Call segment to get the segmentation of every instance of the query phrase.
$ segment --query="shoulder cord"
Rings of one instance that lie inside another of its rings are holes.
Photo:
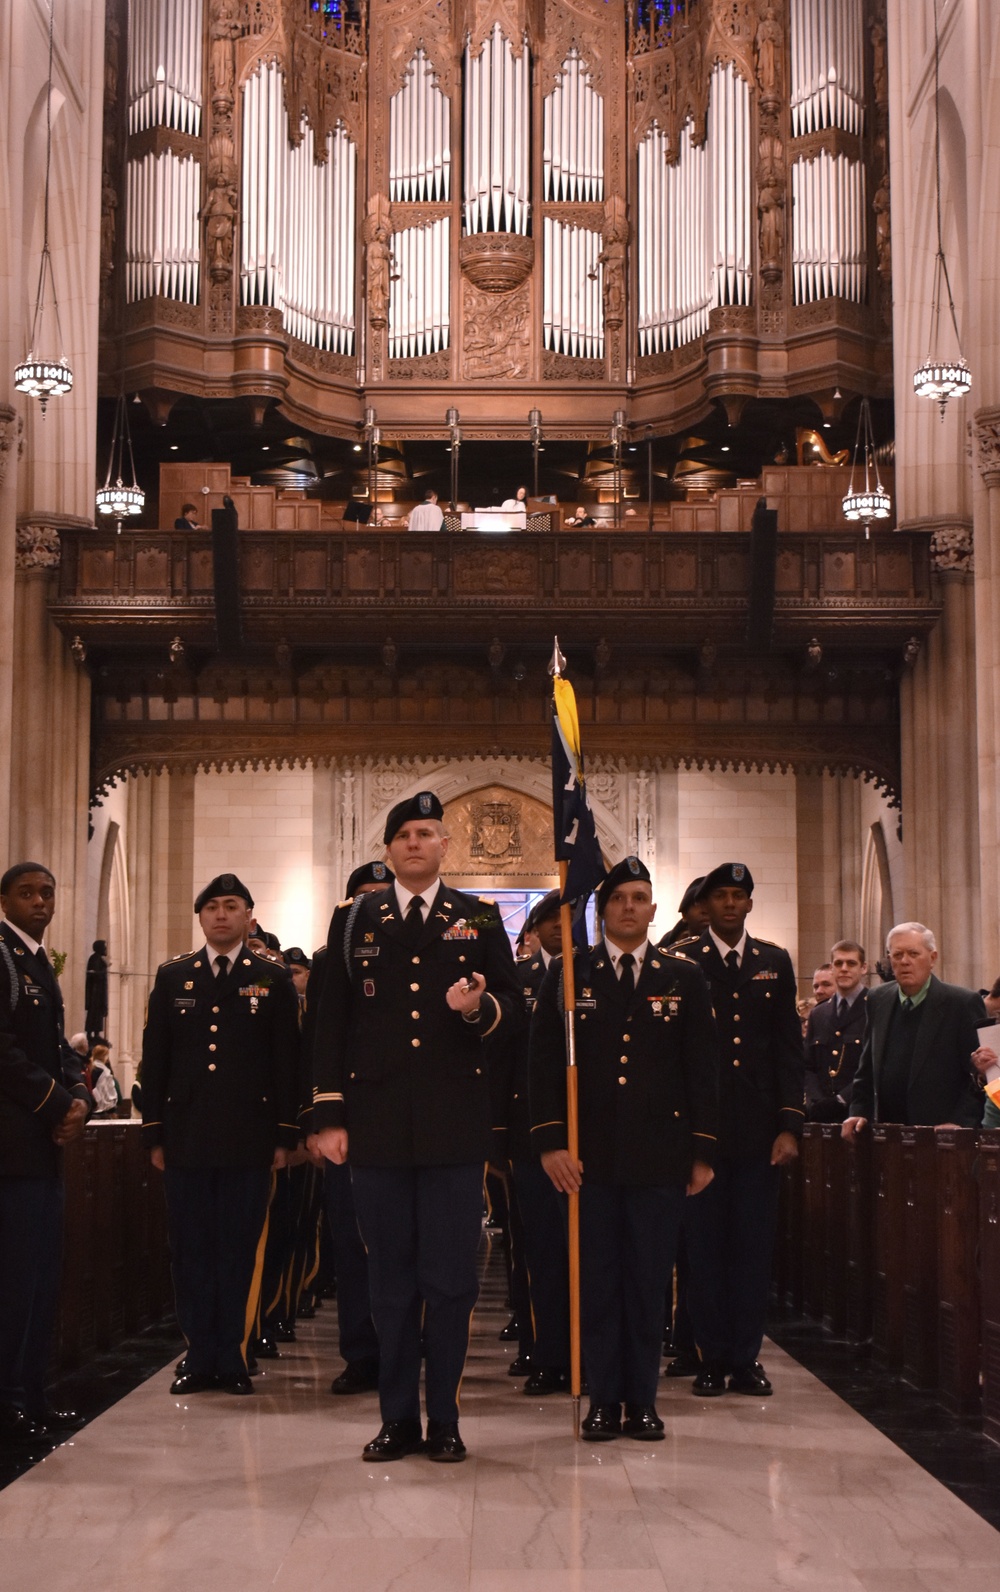
[[[3,963],[9,980],[10,1000],[10,1010],[12,1015],[17,1005],[20,992],[20,987],[16,967],[11,953],[4,940],[0,936],[0,959]]]
[[[354,899],[349,910],[345,925],[343,947],[344,959],[349,981],[353,984],[353,966],[351,952],[351,944],[354,925],[364,899],[363,894],[359,894]]]

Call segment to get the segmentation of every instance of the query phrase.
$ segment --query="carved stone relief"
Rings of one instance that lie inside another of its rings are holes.
[[[15,568],[20,571],[58,568],[61,558],[61,545],[58,531],[55,526],[42,523],[18,524],[16,532]]]
[[[531,304],[530,283],[505,294],[483,293],[467,280],[463,285],[464,316],[462,373],[465,380],[503,380],[524,379],[529,373]]]

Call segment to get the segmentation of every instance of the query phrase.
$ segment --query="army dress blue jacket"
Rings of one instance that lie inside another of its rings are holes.
[[[65,1042],[63,1004],[53,973],[38,966],[32,952],[5,921],[0,926],[5,951],[0,960],[0,1176],[27,1177],[56,1177],[61,1167],[61,1150],[52,1142],[52,1132],[67,1113],[74,1099],[81,1099],[91,1111],[94,1103],[82,1079],[80,1059]]]
[[[150,1148],[162,1145],[167,1165],[187,1169],[221,1167],[268,1168],[276,1148],[296,1149],[301,1134],[297,1122],[300,1089],[298,1002],[288,971],[242,946],[225,978],[216,978],[204,949],[173,960],[159,967],[149,1001],[143,1039],[141,1074],[144,1143]]]
[[[718,1104],[718,1046],[707,988],[695,969],[658,945],[649,944],[633,995],[624,995],[603,941],[574,959],[576,1004],[575,1026],[579,1105],[579,1150],[586,1181],[629,1186],[664,1186],[688,1183],[695,1159],[712,1165],[716,1144]],[[567,1147],[566,1108],[566,1067],[562,997],[562,957],[555,957],[542,983],[531,1025],[529,1061],[532,1144],[535,1155]]]
[[[327,962],[314,1033],[313,1128],[347,1127],[350,1162],[368,1166],[460,1165],[489,1159],[493,1145],[487,1057],[483,1040],[514,1020],[523,1009],[510,943],[494,903],[450,888],[442,880],[416,945],[408,945],[394,887],[367,893],[336,907],[327,939]],[[477,1021],[472,1022],[446,1004],[448,987],[479,972],[487,981]]]

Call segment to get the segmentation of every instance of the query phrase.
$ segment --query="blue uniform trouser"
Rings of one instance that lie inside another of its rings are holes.
[[[64,1192],[60,1178],[0,1177],[0,1403],[17,1405],[31,1416],[41,1416],[45,1406],[44,1388],[57,1310],[62,1264]]]
[[[327,1223],[332,1244],[338,1316],[340,1355],[348,1363],[379,1359],[379,1346],[371,1311],[368,1257],[359,1230],[349,1166],[326,1162],[323,1176],[323,1190]]]
[[[469,1165],[418,1167],[353,1167],[352,1180],[359,1227],[368,1253],[372,1313],[378,1338],[380,1359],[379,1394],[383,1422],[420,1419],[421,1322],[426,1346],[425,1402],[428,1419],[445,1424],[458,1420],[458,1394],[468,1346],[471,1315],[478,1296],[477,1254],[482,1222],[484,1165],[479,1162]]]
[[[663,1338],[663,1304],[676,1253],[678,1232],[686,1201],[684,1186],[637,1187],[584,1182],[580,1195],[581,1350],[592,1405],[626,1404],[647,1407],[655,1404]]]
[[[192,1375],[244,1375],[246,1368],[242,1350],[248,1305],[258,1246],[268,1208],[271,1182],[271,1171],[240,1168],[173,1168],[168,1164],[164,1175],[175,1304],[179,1324],[188,1344],[184,1370]]]
[[[535,1368],[566,1370],[569,1366],[568,1254],[565,1219],[559,1194],[538,1160],[516,1160],[511,1164],[523,1231],[523,1240],[534,1329],[533,1364]]]
[[[684,1217],[690,1273],[688,1302],[695,1339],[702,1359],[736,1370],[755,1363],[763,1341],[777,1225],[780,1170],[763,1157],[743,1159],[716,1157],[713,1182],[700,1194],[689,1201]]]

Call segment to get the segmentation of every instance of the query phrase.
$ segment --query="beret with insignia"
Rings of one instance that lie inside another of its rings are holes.
[[[384,844],[389,845],[402,826],[410,820],[434,820],[441,821],[443,817],[443,808],[439,799],[433,792],[422,791],[398,803],[392,808],[387,816],[383,838]]]
[[[532,929],[536,929],[539,924],[559,915],[560,911],[560,893],[558,889],[553,889],[540,899],[533,908],[529,916],[528,923]]]
[[[310,969],[312,965],[311,960],[300,947],[291,947],[284,951],[283,956],[286,966]]]
[[[255,904],[248,889],[235,874],[226,872],[217,876],[206,885],[196,898],[194,904],[194,912],[199,914],[207,902],[214,899],[229,896],[241,897],[251,910]]]
[[[371,884],[380,888],[394,882],[395,876],[387,864],[381,861],[375,861],[360,865],[353,870],[348,879],[345,891],[346,897],[353,897],[364,885]]]
[[[598,890],[596,900],[597,912],[603,916],[608,899],[615,888],[620,884],[641,881],[651,883],[650,872],[637,856],[628,856],[618,863],[607,873]]]
[[[749,896],[753,894],[754,884],[752,875],[747,865],[736,862],[730,862],[718,866],[707,874],[701,882],[696,899],[703,900],[714,890],[720,888],[737,888],[743,890]]]

